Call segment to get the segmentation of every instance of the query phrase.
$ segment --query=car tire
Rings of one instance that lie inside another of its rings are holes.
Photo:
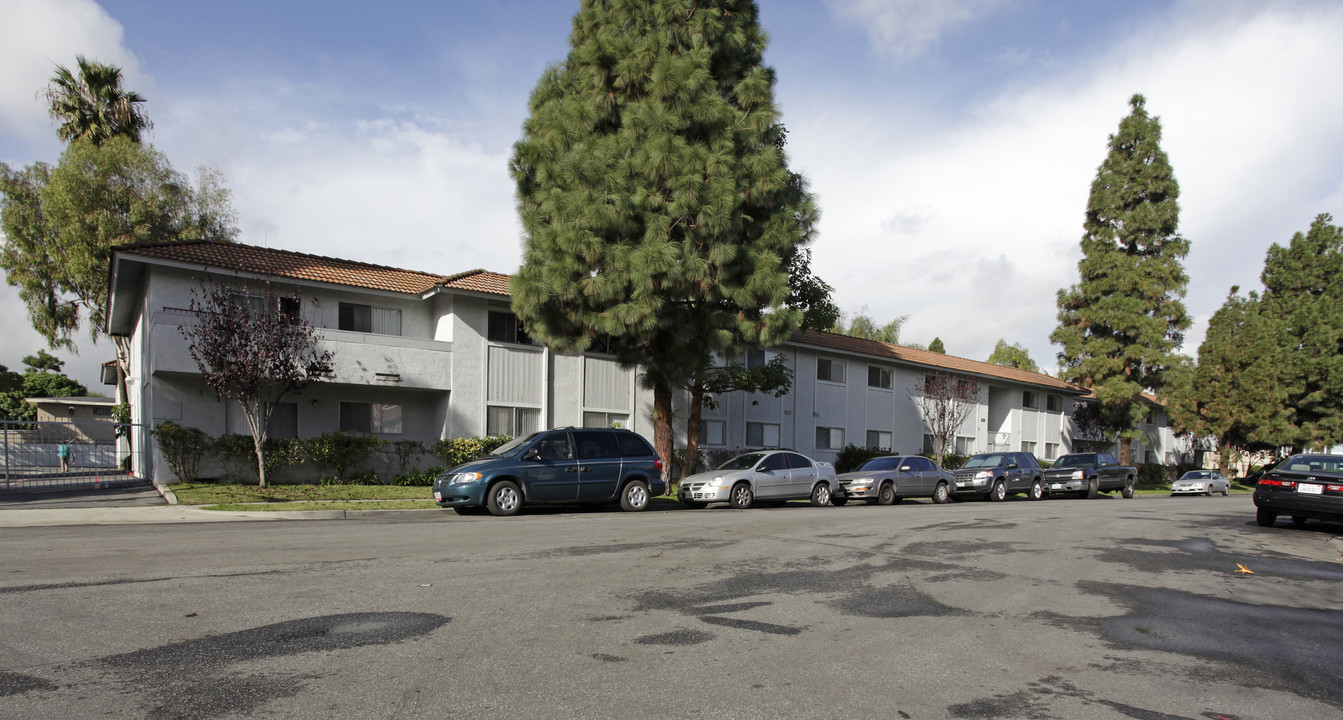
[[[621,493],[621,508],[626,511],[642,511],[647,507],[650,500],[648,484],[641,480],[633,480],[625,485]]]
[[[1224,497],[1229,495],[1230,489],[1230,483],[1228,482],[1224,487],[1221,493]]]
[[[1005,480],[1000,480],[995,482],[988,495],[989,500],[995,502],[1000,502],[1004,500],[1006,496],[1006,487]]]
[[[1256,514],[1256,521],[1258,525],[1265,527],[1270,527],[1274,525],[1278,516],[1278,512],[1263,508],[1258,508]]]
[[[1096,499],[1099,494],[1099,477],[1093,477],[1089,482],[1088,488],[1085,493],[1085,497],[1088,499]]]
[[[1032,484],[1027,495],[1028,499],[1032,501],[1041,501],[1044,497],[1044,492],[1043,483],[1037,478]]]
[[[1134,498],[1136,485],[1136,479],[1129,477],[1121,491],[1121,496],[1126,499]]]
[[[740,482],[731,489],[729,497],[729,505],[735,509],[746,509],[750,507],[753,501],[753,492],[749,484],[745,482]]]
[[[932,498],[933,503],[938,504],[946,504],[950,498],[950,491],[947,482],[939,482],[934,491]]]
[[[1292,516],[1291,519],[1292,525],[1296,527],[1302,527],[1306,525],[1308,518],[1301,516]]]
[[[810,502],[812,506],[818,507],[822,507],[831,505],[831,492],[827,483],[818,483],[814,486],[810,496]]]
[[[517,484],[508,480],[503,480],[490,487],[487,493],[487,506],[490,513],[496,516],[510,516],[516,514],[523,504],[522,494]]]
[[[876,500],[877,505],[887,506],[895,504],[896,500],[895,491],[893,483],[887,482],[880,486],[878,496]]]

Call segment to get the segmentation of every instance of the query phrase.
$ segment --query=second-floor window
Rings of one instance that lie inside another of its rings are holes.
[[[491,310],[488,315],[487,339],[493,342],[498,342],[524,344],[532,344],[532,340],[528,335],[516,315],[510,312]]]
[[[830,382],[841,383],[845,383],[845,365],[843,361],[828,359],[830,358],[819,358],[817,361],[817,379]]]
[[[1023,391],[1023,395],[1022,406],[1025,408],[1030,408],[1034,409],[1039,407],[1037,394],[1032,391]]]
[[[338,330],[400,336],[402,333],[402,317],[400,309],[379,308],[368,305],[340,302],[338,306]]]
[[[892,385],[892,369],[875,366],[869,366],[868,381],[869,387],[887,389],[891,389]]]
[[[1046,396],[1046,407],[1049,412],[1062,412],[1062,397],[1051,394]]]

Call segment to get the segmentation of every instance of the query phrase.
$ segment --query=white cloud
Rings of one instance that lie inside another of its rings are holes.
[[[1335,124],[1343,110],[1343,48],[1335,40],[1343,30],[1343,10],[1280,6],[1229,17],[1211,6],[1124,39],[1089,64],[1031,86],[1012,88],[969,118],[949,118],[928,130],[898,126],[905,107],[872,107],[867,100],[784,98],[786,107],[808,109],[788,116],[793,164],[807,176],[824,210],[813,268],[837,289],[837,302],[846,310],[868,304],[875,320],[911,314],[902,337],[923,344],[940,335],[951,354],[986,359],[998,337],[1025,344],[1041,367],[1052,368],[1056,349],[1047,339],[1056,322],[1055,291],[1075,282],[1078,242],[1090,183],[1134,91],[1147,95],[1147,109],[1162,118],[1166,148],[1182,187],[1181,232],[1191,240],[1189,311],[1201,324],[1220,305],[1230,284],[1254,287],[1268,244],[1285,241],[1320,212],[1340,214],[1342,141]],[[1185,351],[1193,353],[1204,332],[1202,324],[1190,329]]]
[[[935,44],[945,32],[954,27],[987,15],[1006,4],[1006,0],[826,0],[840,17],[867,28],[872,44],[878,52],[903,59],[918,56]]]
[[[38,93],[46,86],[56,64],[72,67],[78,55],[120,66],[129,86],[144,94],[146,89],[136,58],[124,45],[122,27],[95,3],[88,0],[0,0],[0,17],[7,28],[0,46],[0,129],[28,141],[50,138],[54,145],[54,129]]]

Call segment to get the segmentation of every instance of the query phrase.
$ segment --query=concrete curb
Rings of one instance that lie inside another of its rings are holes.
[[[176,495],[168,486],[155,484],[153,487],[165,500],[170,505],[177,506],[178,502]]]

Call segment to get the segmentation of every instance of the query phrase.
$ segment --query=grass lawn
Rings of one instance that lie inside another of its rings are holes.
[[[182,505],[230,505],[252,503],[273,503],[359,501],[401,501],[428,500],[432,498],[432,488],[379,485],[273,485],[263,488],[253,485],[222,485],[210,483],[186,483],[170,486]],[[249,509],[273,509],[253,507]],[[382,508],[361,508],[366,509],[386,509]]]
[[[429,498],[419,500],[387,500],[341,501],[284,502],[242,503],[228,503],[205,505],[201,509],[224,511],[312,511],[331,510],[354,511],[389,510],[422,510],[439,509]]]

